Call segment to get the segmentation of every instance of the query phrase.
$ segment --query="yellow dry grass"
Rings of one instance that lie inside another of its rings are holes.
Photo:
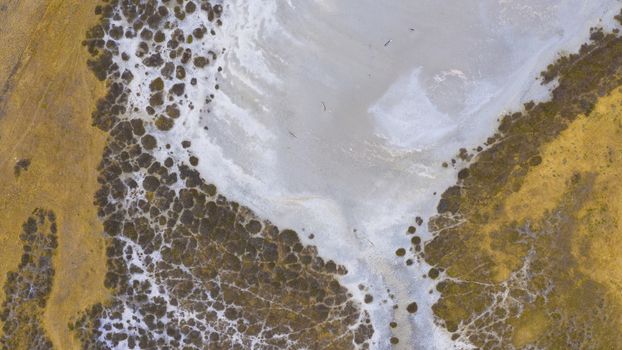
[[[580,116],[554,141],[544,146],[541,155],[543,159],[542,164],[531,169],[519,190],[504,198],[505,194],[499,194],[499,201],[503,203],[503,210],[497,212],[493,220],[481,228],[482,235],[481,240],[482,245],[497,262],[495,281],[500,282],[506,280],[512,271],[521,266],[525,251],[514,249],[507,251],[500,251],[491,247],[493,243],[492,236],[503,230],[503,226],[513,222],[529,222],[534,230],[539,230],[543,217],[559,206],[568,190],[574,174],[597,173],[596,186],[590,202],[586,204],[579,218],[584,222],[590,216],[592,221],[590,229],[594,237],[594,226],[610,240],[622,239],[617,223],[617,218],[622,218],[622,207],[618,205],[621,184],[617,176],[622,170],[622,138],[620,131],[622,100],[620,90],[615,90],[611,95],[601,98],[596,108],[589,117]],[[607,245],[612,242],[595,241],[589,244],[594,246],[600,243]],[[593,253],[596,260],[606,259]],[[580,225],[582,231],[586,230],[585,225]]]
[[[600,98],[595,109],[589,116],[580,116],[556,139],[544,147],[542,154],[543,163],[531,170],[520,190],[511,194],[505,202],[504,215],[490,225],[489,230],[502,223],[527,221],[537,226],[552,211],[566,201],[575,199],[566,197],[575,174],[593,174],[595,179],[589,193],[582,202],[576,203],[579,207],[571,233],[571,249],[579,270],[590,278],[606,287],[608,300],[622,306],[622,240],[622,230],[619,223],[622,218],[622,182],[619,177],[622,172],[622,90],[616,89],[610,95]],[[524,313],[516,325],[513,342],[518,346],[533,342],[545,328],[545,320],[540,312],[532,311]],[[566,302],[560,297],[561,304]]]
[[[22,251],[18,236],[23,222],[36,207],[53,209],[58,216],[59,234],[59,246],[55,261],[56,272],[53,289],[45,312],[44,323],[50,338],[58,349],[79,348],[66,325],[77,313],[95,302],[106,300],[107,292],[102,285],[105,268],[104,244],[101,225],[97,218],[92,196],[98,188],[96,167],[101,157],[105,135],[91,125],[90,118],[96,99],[104,94],[104,86],[96,80],[86,66],[87,52],[81,45],[85,31],[98,20],[93,13],[97,0],[22,0],[5,2],[7,10],[0,13],[0,43],[8,49],[0,54],[0,86],[6,87],[0,109],[0,216],[0,285],[4,284],[7,271],[15,269]],[[14,175],[14,165],[18,159],[31,159],[31,166],[18,177]],[[0,292],[0,301],[5,297]]]

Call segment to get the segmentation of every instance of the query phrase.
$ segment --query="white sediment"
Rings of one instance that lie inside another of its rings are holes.
[[[402,348],[440,349],[469,347],[451,341],[447,332],[435,324],[431,308],[438,297],[432,280],[423,276],[430,267],[420,260],[407,267],[404,261],[415,256],[410,250],[404,258],[395,256],[395,249],[411,247],[406,231],[418,215],[425,218],[433,215],[441,192],[454,183],[462,164],[444,169],[440,164],[453,158],[461,146],[471,150],[495,132],[497,119],[506,111],[519,110],[527,100],[547,98],[549,87],[541,87],[536,77],[560,52],[576,50],[588,38],[590,26],[611,25],[610,20],[619,9],[618,0],[487,0],[475,1],[267,0],[263,1],[233,0],[224,4],[223,24],[214,47],[224,47],[228,51],[216,63],[225,69],[220,74],[212,70],[199,84],[220,84],[212,104],[204,105],[205,92],[198,90],[193,110],[184,109],[182,120],[166,137],[172,140],[192,139],[191,151],[201,159],[198,167],[205,179],[217,185],[221,192],[283,228],[296,228],[306,243],[316,245],[321,256],[347,266],[349,273],[341,279],[361,301],[366,292],[374,295],[374,303],[364,305],[373,318],[375,349],[389,348],[389,337],[398,336]],[[420,306],[417,314],[409,315],[404,308],[414,300]],[[424,225],[417,230],[424,240],[431,238]],[[392,331],[387,324],[395,319],[399,326]],[[369,287],[369,292],[358,291],[359,283]]]

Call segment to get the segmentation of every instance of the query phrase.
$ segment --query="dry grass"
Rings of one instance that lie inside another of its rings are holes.
[[[18,237],[21,224],[36,207],[53,209],[58,216],[59,232],[59,247],[55,262],[56,274],[53,289],[44,318],[46,328],[56,347],[60,349],[78,348],[66,325],[77,313],[95,302],[106,299],[107,291],[102,287],[105,268],[104,242],[101,234],[102,229],[92,202],[94,192],[98,189],[96,169],[106,136],[91,125],[90,116],[96,100],[104,91],[104,86],[96,80],[86,65],[87,54],[81,44],[86,30],[97,21],[93,11],[97,0],[23,0],[6,2],[7,10],[0,13],[0,41],[7,50],[0,54],[0,84],[6,88],[0,108],[0,226],[0,285],[4,284],[6,273],[17,266],[21,250]],[[14,173],[14,164],[21,159],[30,159],[31,165],[17,177]]]

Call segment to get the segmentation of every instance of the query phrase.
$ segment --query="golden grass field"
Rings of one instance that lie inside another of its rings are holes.
[[[36,207],[52,209],[58,215],[59,233],[59,246],[55,261],[56,272],[53,288],[44,317],[44,323],[50,338],[58,349],[79,348],[67,326],[77,313],[95,302],[105,300],[107,292],[103,285],[103,277],[106,270],[101,222],[97,218],[93,195],[98,187],[96,171],[106,136],[91,124],[90,115],[95,107],[95,100],[105,92],[103,83],[98,82],[86,64],[88,54],[81,44],[86,30],[98,20],[93,13],[97,0],[2,0],[0,4],[0,41],[5,47],[0,52],[0,83],[2,87],[0,107],[0,217],[0,285],[4,285],[7,271],[16,269],[21,253],[21,244],[18,237],[23,222]],[[27,170],[15,176],[14,167],[19,159],[28,159],[32,162]]]

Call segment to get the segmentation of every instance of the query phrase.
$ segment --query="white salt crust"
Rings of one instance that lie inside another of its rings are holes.
[[[440,164],[453,158],[460,147],[476,148],[495,132],[497,118],[506,111],[519,110],[525,101],[546,99],[551,86],[542,87],[535,78],[559,53],[574,51],[587,40],[591,26],[609,26],[620,5],[618,0],[484,0],[476,2],[452,1],[290,0],[232,0],[224,3],[223,26],[215,29],[218,35],[192,42],[192,51],[207,56],[210,49],[220,55],[216,62],[200,70],[188,68],[181,115],[170,132],[147,129],[161,145],[170,143],[171,150],[161,149],[155,155],[162,163],[167,156],[183,160],[191,153],[200,159],[198,170],[228,198],[243,204],[280,227],[297,229],[304,243],[317,245],[320,256],[346,266],[349,273],[340,279],[362,303],[364,294],[357,285],[364,284],[374,297],[374,302],[363,305],[370,313],[375,331],[372,348],[388,350],[391,335],[400,338],[397,348],[445,349],[469,348],[469,344],[452,342],[448,333],[435,322],[431,308],[439,296],[434,289],[435,282],[424,276],[430,267],[409,250],[405,257],[396,257],[395,249],[411,247],[406,230],[419,217],[433,216],[440,193],[453,184],[463,163],[444,169]],[[149,82],[159,74],[132,55],[130,61],[114,60],[121,67],[128,67],[135,76],[131,86],[130,104],[139,107],[141,114],[149,102]],[[212,30],[205,14],[198,10],[179,24],[186,34],[201,24]],[[120,39],[120,51],[134,52],[141,38]],[[416,315],[408,314],[404,308],[414,300],[419,305]],[[423,241],[431,239],[425,225],[416,228]],[[135,246],[132,261],[139,266],[144,258]],[[183,150],[180,140],[192,140],[191,149]],[[188,80],[197,77],[197,87],[190,87]],[[206,98],[216,90],[213,101],[206,105]],[[405,264],[407,257],[416,261],[410,267]],[[396,320],[398,327],[392,330],[387,325]],[[148,273],[132,278],[149,279]],[[165,299],[167,293],[153,291]],[[123,318],[133,323],[130,313]]]
[[[520,109],[523,102],[546,99],[552,86],[542,87],[536,77],[561,53],[576,51],[588,38],[590,26],[611,26],[613,17],[619,9],[619,1],[611,0],[517,0],[384,2],[364,0],[280,1],[232,1],[225,4],[222,46],[228,49],[224,56],[221,86],[207,117],[200,123],[188,126],[179,137],[193,136],[192,151],[200,157],[199,171],[228,196],[281,226],[316,235],[305,243],[318,245],[320,255],[346,265],[350,273],[341,279],[360,300],[359,284],[370,286],[375,302],[367,306],[375,328],[374,343],[377,349],[390,348],[388,341],[393,334],[401,339],[398,347],[431,349],[468,348],[468,344],[454,343],[444,329],[435,325],[431,307],[438,298],[433,282],[423,276],[430,268],[408,252],[406,258],[395,257],[396,248],[411,246],[405,231],[417,216],[433,216],[441,192],[454,183],[462,164],[444,169],[440,165],[454,157],[460,147],[476,148],[494,133],[501,113]],[[410,301],[417,301],[420,310],[412,317],[404,309]],[[424,240],[431,239],[424,225],[417,230]],[[399,327],[391,334],[388,324],[395,319]],[[396,298],[384,304],[388,289]],[[408,257],[417,260],[411,267],[403,263]]]

